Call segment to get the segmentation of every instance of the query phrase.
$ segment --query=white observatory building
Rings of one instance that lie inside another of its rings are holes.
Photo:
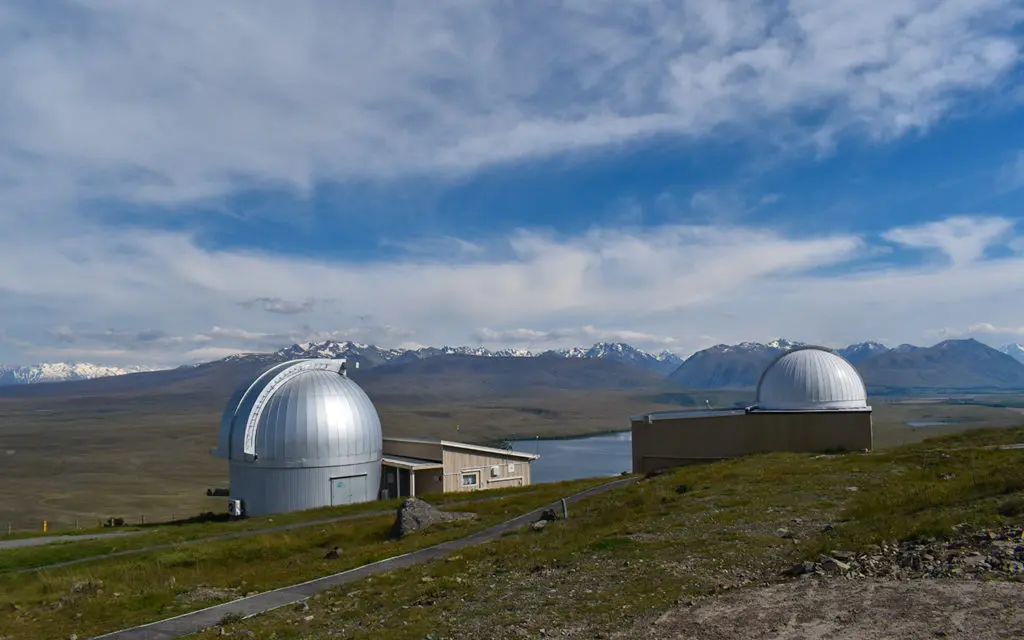
[[[798,452],[828,452],[857,451],[872,448],[872,414],[863,380],[853,365],[831,350],[813,346],[794,349],[779,356],[764,369],[757,387],[756,404],[747,408],[655,412],[631,417],[633,471],[644,473],[663,468],[753,454],[783,451]]]
[[[345,359],[307,359],[290,361],[272,366],[236,391],[223,412],[217,447],[210,454],[229,460],[230,500],[241,500],[245,515],[262,515],[376,500],[379,492],[382,454],[382,432],[379,416],[369,397],[347,374]]]

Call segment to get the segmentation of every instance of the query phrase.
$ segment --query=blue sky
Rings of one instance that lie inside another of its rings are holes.
[[[0,9],[0,77],[7,94],[0,115],[0,364],[79,360],[104,364],[175,364],[312,340],[345,339],[391,346],[459,344],[540,349],[613,340],[685,354],[717,343],[785,337],[837,346],[866,339],[927,344],[970,335],[994,345],[1024,341],[1024,9],[1014,0],[763,2],[563,1],[511,10],[503,3],[182,2],[169,6],[103,0]]]

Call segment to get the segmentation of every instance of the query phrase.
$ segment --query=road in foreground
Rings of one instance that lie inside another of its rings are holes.
[[[216,625],[227,616],[248,617],[302,601],[317,593],[380,573],[411,566],[441,558],[452,551],[485,543],[500,537],[503,533],[524,526],[537,519],[544,510],[559,506],[556,501],[517,517],[462,538],[295,585],[266,592],[168,619],[99,636],[94,640],[168,640],[199,632]],[[564,499],[568,504],[637,481],[636,477],[617,480],[585,490]]]

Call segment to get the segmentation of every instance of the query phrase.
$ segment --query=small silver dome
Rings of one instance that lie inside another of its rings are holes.
[[[757,390],[757,410],[773,411],[855,410],[868,408],[865,385],[856,369],[846,360],[830,350],[819,347],[804,347],[782,354],[766,368],[760,379]]]
[[[382,454],[382,433],[380,419],[370,399],[360,387],[344,373],[344,360],[316,359],[292,361],[271,366],[251,383],[240,387],[223,412],[216,454],[237,463],[244,462],[263,467],[322,467],[379,462]]]

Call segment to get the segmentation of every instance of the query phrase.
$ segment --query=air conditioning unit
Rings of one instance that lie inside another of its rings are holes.
[[[490,475],[492,478],[496,478],[500,476],[500,467],[499,465],[495,465],[490,467]]]

